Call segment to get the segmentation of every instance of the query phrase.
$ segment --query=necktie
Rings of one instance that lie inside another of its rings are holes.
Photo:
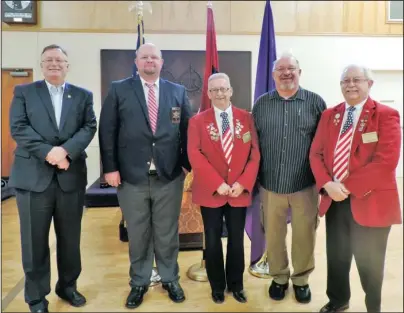
[[[57,126],[59,127],[61,115],[62,107],[62,101],[61,97],[62,93],[62,87],[51,86],[50,91],[51,89],[51,95],[52,103],[54,108],[56,123],[57,121]]]
[[[343,127],[341,132],[340,137],[337,143],[336,148],[334,159],[333,170],[334,176],[337,180],[341,182],[348,174],[349,160],[351,145],[352,140],[354,131],[353,126],[353,112],[355,111],[355,107],[351,107],[348,109],[348,113],[346,121]]]
[[[233,140],[230,128],[229,120],[228,119],[228,115],[226,112],[222,112],[220,115],[222,119],[222,146],[227,163],[230,164],[232,156]]]
[[[149,117],[152,130],[154,134],[156,132],[157,120],[158,110],[156,97],[154,88],[154,84],[150,84],[146,83],[146,85],[149,89],[148,96],[148,105]]]

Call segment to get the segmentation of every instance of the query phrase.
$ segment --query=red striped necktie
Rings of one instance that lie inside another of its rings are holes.
[[[354,130],[353,123],[353,112],[355,111],[355,107],[351,107],[348,109],[348,113],[346,121],[343,127],[338,141],[336,147],[334,159],[333,170],[334,176],[336,180],[341,182],[348,175],[349,161],[351,146]]]
[[[227,163],[230,164],[232,156],[233,142],[233,137],[231,132],[230,125],[228,118],[228,114],[226,112],[222,112],[220,115],[222,119],[222,146]]]
[[[155,133],[157,124],[158,107],[154,88],[155,85],[153,84],[146,83],[146,85],[149,89],[148,95],[148,99],[147,103],[148,105],[149,117],[152,131]]]

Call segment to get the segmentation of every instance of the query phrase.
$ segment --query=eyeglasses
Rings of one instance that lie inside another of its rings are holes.
[[[282,68],[275,68],[275,71],[282,73],[287,71],[292,72],[294,72],[298,69],[295,67],[290,67],[286,68],[280,67]]]
[[[220,87],[222,88],[213,88],[209,90],[210,92],[214,93],[218,93],[219,91],[223,93],[224,93],[230,90],[229,86],[228,88]]]
[[[46,63],[48,63],[46,64],[52,63],[54,62],[58,64],[67,63],[68,61],[60,59],[46,59],[41,62]]]
[[[341,81],[341,84],[345,86],[349,85],[351,82],[355,85],[358,85],[363,82],[368,81],[368,79],[360,78],[354,78],[352,79],[345,79]]]

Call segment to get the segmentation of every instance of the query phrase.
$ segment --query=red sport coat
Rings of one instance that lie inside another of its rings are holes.
[[[368,98],[363,108],[356,127],[350,152],[349,175],[343,183],[351,194],[351,209],[355,221],[362,226],[375,227],[386,227],[395,224],[401,224],[402,220],[395,170],[398,164],[400,155],[401,137],[400,120],[398,111]],[[310,150],[310,164],[315,177],[318,190],[322,193],[319,211],[320,216],[324,215],[329,208],[332,200],[327,194],[321,191],[326,182],[333,181],[332,173],[334,153],[340,130],[345,110],[345,103],[341,103],[333,108],[328,109],[323,112]],[[378,140],[374,142],[364,143],[362,135],[373,132],[377,134]],[[360,124],[364,124],[362,130]]]
[[[252,192],[257,176],[260,160],[260,156],[256,132],[251,114],[245,111],[232,106],[234,131],[234,142],[231,161],[229,165],[226,162],[221,144],[220,137],[216,137],[210,133],[220,131],[216,122],[213,108],[207,110],[192,117],[189,122],[188,133],[188,154],[194,176],[192,186],[192,194],[193,202],[201,206],[208,207],[219,207],[224,205],[228,202],[232,207],[239,207],[250,206],[252,199]],[[216,191],[223,182],[227,183],[231,187],[236,181],[246,189],[239,197],[235,198],[219,195]],[[236,130],[237,124],[243,126],[237,137]],[[249,131],[251,139],[247,141]]]

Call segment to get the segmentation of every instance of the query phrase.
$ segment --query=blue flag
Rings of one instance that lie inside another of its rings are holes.
[[[255,85],[254,102],[263,94],[268,92],[274,88],[274,82],[272,76],[272,67],[273,63],[276,59],[276,51],[274,25],[272,11],[270,1],[266,1],[265,11],[263,19],[260,43]],[[261,223],[261,204],[258,187],[256,186],[253,193],[253,201],[251,206],[247,208],[246,224],[245,229],[251,241],[251,256],[250,260],[252,265],[259,261],[264,254],[266,245],[265,240],[265,235],[263,227]]]

